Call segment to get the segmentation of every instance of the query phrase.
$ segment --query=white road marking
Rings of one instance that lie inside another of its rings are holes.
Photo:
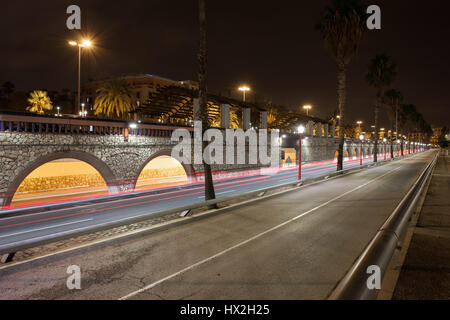
[[[46,227],[37,229],[32,229],[32,230],[15,233],[14,234],[0,235],[0,238],[6,238],[18,235],[35,232],[38,231],[46,230],[59,227],[64,226],[81,223],[84,222],[92,221],[93,220],[92,218],[90,219],[80,220],[78,221],[67,223],[56,225]]]
[[[233,246],[205,259],[198,262],[179,271],[157,281],[152,283],[145,287],[120,298],[119,300],[126,300],[146,291],[153,288],[162,283],[173,278],[178,276],[199,266],[217,258],[233,250],[243,246],[266,235],[287,225],[313,212],[354,192],[398,170],[403,167],[398,167],[359,186],[332,199],[287,221],[267,230]]]
[[[231,191],[226,191],[217,193],[216,195],[228,194],[229,193],[236,192],[236,190],[229,190]]]

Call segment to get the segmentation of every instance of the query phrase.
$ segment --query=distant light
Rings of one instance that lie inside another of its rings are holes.
[[[240,88],[238,90],[243,92],[247,92],[252,90],[247,86],[243,85],[245,86],[238,87]]]
[[[79,44],[77,42],[73,41],[69,41],[69,45],[73,46],[77,46]]]
[[[92,46],[92,42],[88,40],[83,40],[82,44],[79,46],[86,47],[90,47]]]
[[[303,106],[303,109],[307,110],[311,110],[312,108],[312,106],[310,105],[307,105]]]
[[[364,135],[360,135],[359,139],[362,141],[366,138],[365,137]]]
[[[132,129],[136,129],[137,128],[137,124],[135,123],[130,123],[129,127]]]
[[[384,137],[383,142],[387,142],[387,139],[385,138]]]
[[[302,125],[301,124],[298,128],[298,132],[301,134],[303,134],[305,131],[305,127]]]

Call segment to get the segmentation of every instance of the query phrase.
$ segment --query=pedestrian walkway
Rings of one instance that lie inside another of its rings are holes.
[[[450,158],[448,150],[444,150],[439,157],[419,219],[395,290],[393,298],[399,300],[446,299],[450,299]]]

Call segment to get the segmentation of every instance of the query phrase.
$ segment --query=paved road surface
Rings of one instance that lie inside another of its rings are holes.
[[[52,209],[47,205],[38,206],[38,212],[34,214],[20,215],[20,212],[1,218],[6,215],[8,211],[0,211],[0,246],[14,243],[25,240],[32,239],[64,231],[86,227],[138,216],[150,213],[154,213],[190,204],[204,202],[204,184],[191,184],[183,186],[157,189],[149,192],[139,192],[131,194],[125,194],[122,198],[92,203],[93,202],[74,201],[72,206],[61,209]],[[218,198],[224,197],[296,181],[298,174],[295,168],[270,175],[256,175],[248,177],[220,180],[215,182],[216,194]],[[303,178],[307,179],[325,175],[336,171],[336,164],[330,161],[306,164],[303,169]],[[346,168],[359,167],[359,160],[346,162]],[[372,159],[366,159],[364,163],[370,163]]]
[[[91,246],[0,270],[0,299],[22,298],[41,299],[212,299],[323,299],[327,297],[402,198],[423,169],[432,159],[434,152],[426,152],[405,160],[366,170],[337,179],[313,185],[291,192],[245,205],[221,214],[189,219],[183,224],[102,244]],[[82,271],[82,291],[69,291],[66,286],[67,270],[68,265],[79,265]]]

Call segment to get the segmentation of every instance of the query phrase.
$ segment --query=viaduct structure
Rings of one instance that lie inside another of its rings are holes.
[[[0,206],[9,206],[17,189],[25,178],[37,168],[48,162],[60,159],[74,159],[86,162],[97,170],[105,181],[111,193],[122,191],[133,190],[140,173],[150,161],[160,156],[171,156],[172,148],[178,143],[171,141],[172,132],[181,127],[136,123],[132,124],[121,121],[108,121],[35,116],[0,113]],[[334,135],[334,129],[322,124],[308,123],[302,151],[304,162],[334,159],[338,146],[338,140]],[[215,165],[212,170],[224,172],[231,172],[260,168],[260,165]],[[347,140],[345,149],[349,158],[359,156],[360,142]],[[201,177],[202,166],[183,165],[189,179],[196,180],[196,173]],[[222,129],[229,128],[229,106],[223,105],[221,109]],[[250,129],[250,110],[243,109],[244,129]],[[372,155],[374,150],[371,143],[365,143],[363,148],[364,156]],[[261,112],[260,128],[267,128],[267,112]],[[380,146],[380,153],[383,153],[383,146]],[[318,129],[314,134],[314,124]],[[191,131],[193,127],[185,127]],[[292,133],[292,137],[298,136]]]

